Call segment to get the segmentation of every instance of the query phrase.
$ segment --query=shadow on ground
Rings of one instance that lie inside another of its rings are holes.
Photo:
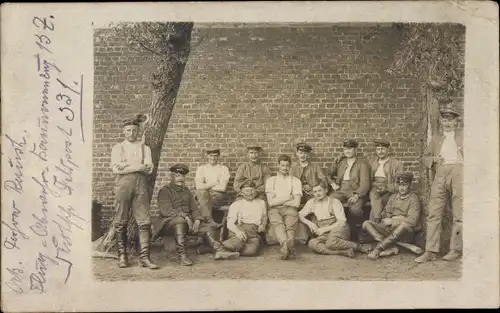
[[[158,270],[150,270],[138,267],[135,256],[131,257],[131,267],[123,269],[117,268],[117,259],[93,258],[93,270],[97,281],[118,281],[122,280],[135,281],[211,279],[262,280],[403,280],[421,281],[426,280],[458,280],[461,276],[461,262],[448,262],[441,260],[424,264],[418,264],[414,262],[415,255],[408,252],[403,251],[398,255],[373,261],[368,259],[366,255],[359,254],[353,259],[341,256],[325,256],[312,253],[307,247],[302,245],[297,247],[297,259],[285,261],[279,260],[279,246],[264,246],[259,257],[242,257],[237,260],[229,260],[219,261],[213,260],[209,254],[198,256],[193,248],[188,250],[190,256],[194,263],[192,267],[182,267],[178,265],[174,248],[172,243],[166,252],[161,245],[155,245],[151,252],[151,259],[162,268]]]

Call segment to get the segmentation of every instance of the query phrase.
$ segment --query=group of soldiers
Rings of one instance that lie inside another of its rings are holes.
[[[270,228],[280,245],[280,259],[287,260],[296,257],[296,233],[301,223],[308,228],[308,246],[314,253],[352,257],[359,253],[367,253],[370,259],[397,254],[401,246],[421,255],[414,260],[419,263],[436,260],[440,248],[441,224],[447,202],[450,202],[453,214],[452,232],[449,252],[442,258],[450,262],[462,257],[462,191],[463,133],[457,129],[459,113],[449,106],[440,109],[440,123],[443,133],[433,137],[422,161],[434,174],[426,218],[427,230],[425,252],[412,244],[415,233],[421,230],[420,220],[422,209],[419,197],[411,191],[413,173],[404,171],[404,164],[389,154],[390,142],[386,140],[375,140],[376,156],[368,160],[358,155],[358,141],[350,139],[343,141],[343,155],[335,159],[328,175],[310,159],[312,147],[303,141],[296,145],[297,163],[293,164],[289,155],[280,155],[277,160],[277,174],[272,176],[269,167],[261,162],[262,147],[256,145],[248,147],[248,162],[240,165],[235,174],[233,188],[238,195],[229,207],[225,226],[229,232],[226,240],[218,240],[215,229],[220,226],[213,218],[213,210],[227,203],[230,174],[228,167],[219,163],[220,149],[206,149],[207,163],[197,168],[195,178],[196,194],[192,194],[185,182],[189,169],[186,164],[176,164],[170,167],[170,183],[160,189],[157,200],[159,219],[151,225],[147,182],[153,168],[150,148],[138,140],[138,119],[126,120],[123,131],[126,140],[113,146],[111,159],[112,169],[117,176],[115,191],[115,218],[113,222],[117,233],[119,267],[127,267],[127,221],[131,209],[138,224],[140,249],[139,266],[154,269],[159,267],[151,261],[149,254],[150,243],[159,237],[174,236],[179,263],[185,266],[193,265],[186,250],[188,236],[198,236],[197,254],[212,253],[215,260],[232,259],[242,256],[254,256],[259,254],[263,236]],[[366,214],[368,201],[371,207],[370,214]],[[378,242],[374,247],[370,241]]]

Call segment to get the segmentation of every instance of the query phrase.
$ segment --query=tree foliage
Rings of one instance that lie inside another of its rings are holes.
[[[429,88],[437,100],[444,101],[459,96],[463,89],[464,85],[464,59],[465,26],[458,24],[414,23],[395,24],[400,31],[401,40],[400,46],[395,54],[392,65],[387,71],[392,74],[405,74],[420,80],[424,89]]]

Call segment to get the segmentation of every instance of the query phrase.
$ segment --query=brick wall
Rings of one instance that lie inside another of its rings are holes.
[[[373,139],[383,137],[390,139],[393,147],[392,153],[417,175],[419,169],[421,104],[422,100],[418,83],[406,77],[392,77],[384,71],[389,66],[398,43],[395,30],[388,25],[382,25],[374,35],[372,26],[305,26],[259,28],[241,26],[237,28],[195,26],[193,33],[193,48],[183,78],[164,144],[155,191],[168,182],[168,167],[174,163],[183,162],[189,164],[188,184],[192,188],[195,169],[204,162],[203,148],[216,144],[222,149],[221,161],[228,166],[233,177],[238,164],[246,160],[246,144],[258,141],[264,148],[264,161],[275,171],[275,160],[279,154],[294,155],[293,142],[303,138],[314,147],[312,159],[325,168],[329,167],[333,159],[341,153],[343,138],[352,137],[359,139],[361,153],[369,156],[374,154]],[[108,29],[95,30],[94,43],[94,141],[93,145],[94,185],[94,198],[104,205],[103,217],[104,227],[110,222],[114,178],[110,170],[110,152],[113,145],[122,140],[120,122],[125,116],[147,111],[151,98],[150,76],[155,66],[154,58],[149,54],[135,50],[127,43],[128,39],[115,37]]]

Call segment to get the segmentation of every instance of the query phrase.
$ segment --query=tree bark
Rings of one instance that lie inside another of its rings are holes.
[[[172,23],[161,23],[162,32],[156,35],[161,36],[160,47],[155,47],[150,50],[159,50],[157,71],[153,75],[152,87],[153,85],[152,103],[148,111],[149,119],[144,130],[144,134],[145,144],[150,147],[153,164],[153,170],[149,180],[149,200],[151,201],[158,170],[159,163],[164,140],[184,71],[190,51],[191,34],[193,26],[192,22],[187,23],[176,22]],[[111,225],[107,232],[100,238],[93,243],[94,252],[94,256],[101,257],[115,257],[110,252],[116,246],[116,233],[113,225]],[[130,211],[127,230],[129,249],[137,251],[136,245],[137,225],[134,216]]]

